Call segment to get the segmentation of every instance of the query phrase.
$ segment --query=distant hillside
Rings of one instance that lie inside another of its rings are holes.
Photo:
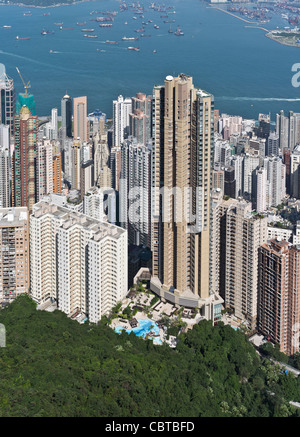
[[[90,416],[105,417],[253,417],[298,416],[300,410],[289,405],[289,400],[300,401],[300,380],[289,374],[285,375],[267,360],[262,361],[253,347],[242,333],[222,324],[214,327],[209,321],[202,321],[186,334],[181,334],[175,351],[166,345],[156,346],[149,340],[142,340],[132,333],[119,335],[105,325],[105,319],[98,325],[80,325],[58,310],[53,313],[37,311],[34,302],[27,296],[22,295],[0,312],[0,323],[4,324],[7,332],[6,347],[0,349],[0,417],[46,417],[86,417]]]

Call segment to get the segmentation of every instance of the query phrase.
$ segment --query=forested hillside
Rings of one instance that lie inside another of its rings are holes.
[[[0,348],[0,416],[59,416],[150,417],[283,416],[299,415],[300,410],[289,405],[289,400],[300,401],[300,380],[290,375],[281,374],[278,368],[266,361],[262,362],[255,350],[242,333],[234,331],[231,327],[222,325],[215,327],[204,320],[191,331],[179,337],[179,344],[175,350],[166,345],[156,346],[149,340],[145,341],[132,334],[117,334],[103,323],[97,326],[81,325],[69,319],[59,311],[52,313],[37,311],[34,302],[27,296],[21,296],[0,312],[0,322],[6,326],[6,348]]]

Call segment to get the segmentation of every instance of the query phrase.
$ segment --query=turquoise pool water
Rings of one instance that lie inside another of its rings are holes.
[[[121,333],[122,331],[126,331],[129,335],[132,331],[136,336],[145,338],[147,334],[151,331],[153,331],[156,335],[159,334],[159,328],[155,322],[149,319],[138,319],[139,325],[138,327],[134,328],[126,329],[126,330],[121,326],[116,327],[115,330],[117,333]],[[162,344],[161,338],[157,337],[150,337],[148,338],[152,339],[154,344]]]

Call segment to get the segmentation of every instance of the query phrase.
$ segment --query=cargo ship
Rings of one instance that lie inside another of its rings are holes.
[[[140,51],[140,48],[138,47],[128,47],[128,50],[139,51]]]
[[[151,35],[149,34],[142,34],[139,36],[144,37],[151,37]]]
[[[81,29],[82,32],[94,32],[94,29]]]
[[[85,34],[84,37],[91,38],[98,38],[98,36],[96,35],[91,35]]]
[[[124,37],[126,36],[122,37],[123,42],[124,41],[128,41],[137,40],[140,38],[136,37]]]
[[[80,26],[83,25],[87,24],[85,23],[87,22],[77,22],[76,24]]]
[[[105,43],[110,44],[118,44],[118,42],[116,41],[112,41],[106,40]]]
[[[30,40],[30,37],[24,37],[16,36],[16,39],[19,40]]]
[[[4,25],[3,28],[10,28],[12,27],[8,25]]]
[[[109,22],[113,21],[113,18],[109,17],[97,17],[96,20],[98,22]]]
[[[164,23],[175,23],[176,20],[164,20]]]

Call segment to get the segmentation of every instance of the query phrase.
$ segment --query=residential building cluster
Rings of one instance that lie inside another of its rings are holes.
[[[90,322],[96,323],[126,296],[140,268],[148,270],[149,288],[162,299],[180,307],[197,308],[200,315],[216,324],[221,320],[221,308],[228,309],[252,331],[258,331],[280,346],[281,350],[290,355],[299,351],[300,284],[298,280],[300,264],[300,221],[291,222],[278,214],[284,205],[295,204],[300,197],[300,114],[291,112],[287,116],[281,111],[273,125],[269,114],[259,114],[257,121],[221,113],[216,109],[213,95],[195,86],[192,77],[182,74],[166,77],[162,85],[154,85],[152,95],[139,92],[133,97],[118,96],[112,103],[112,120],[99,110],[89,113],[87,97],[62,96],[59,109],[53,107],[50,118],[42,118],[37,115],[34,97],[27,88],[16,96],[12,79],[6,75],[5,67],[0,64],[0,300],[4,305],[21,293],[28,293],[41,305],[49,300],[70,317],[82,312]]]

